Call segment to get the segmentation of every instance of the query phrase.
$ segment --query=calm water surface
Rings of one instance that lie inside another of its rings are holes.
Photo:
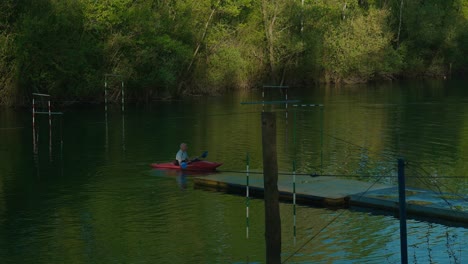
[[[128,106],[123,116],[118,106],[110,108],[107,121],[102,106],[64,109],[63,120],[54,115],[51,150],[49,143],[48,121],[46,116],[38,118],[38,153],[34,156],[30,111],[0,109],[0,263],[264,263],[263,200],[251,200],[251,230],[249,239],[245,239],[245,197],[194,189],[192,178],[149,169],[148,163],[172,160],[181,141],[187,141],[191,155],[198,155],[204,150],[209,150],[209,160],[225,162],[220,170],[244,170],[247,151],[251,157],[251,168],[261,170],[260,106],[241,106],[240,102],[258,100],[261,90],[218,97],[198,97],[172,102],[158,102],[148,106]],[[396,158],[402,156],[408,161],[407,182],[410,186],[465,195],[468,191],[468,82],[420,82],[371,86],[313,88],[300,94],[291,89],[289,98],[300,99],[306,103],[324,103],[324,109],[312,108],[296,112],[296,123],[291,106],[287,121],[282,107],[276,107],[278,123],[278,154],[280,171],[291,171],[293,157],[297,159],[299,172],[364,176],[362,181],[395,184],[395,177],[379,178],[380,175],[396,176]],[[399,263],[399,221],[393,217],[363,212],[305,207],[298,207],[297,244],[293,241],[292,204],[281,204],[283,248],[283,259],[291,263]],[[411,263],[468,263],[468,229],[409,219],[408,226],[409,259]],[[277,91],[269,91],[266,98],[274,100],[282,97]],[[336,220],[320,232],[337,215]]]

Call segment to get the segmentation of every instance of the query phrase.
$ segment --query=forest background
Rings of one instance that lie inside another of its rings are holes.
[[[468,0],[100,0],[1,0],[0,5],[0,105],[22,105],[28,102],[33,92],[48,93],[61,100],[98,101],[103,98],[104,74],[119,74],[122,78],[109,78],[110,85],[117,86],[121,80],[125,81],[127,97],[136,100],[148,100],[152,98],[193,94],[220,94],[230,90],[252,88],[264,84],[288,85],[309,88],[318,83],[347,84],[413,78],[450,78],[468,73]],[[119,88],[110,95],[115,100],[119,97]]]

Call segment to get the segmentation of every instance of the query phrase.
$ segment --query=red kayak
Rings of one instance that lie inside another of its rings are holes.
[[[183,170],[192,171],[213,171],[217,168],[223,164],[221,163],[212,162],[206,161],[197,161],[195,162],[189,163],[185,169]],[[161,169],[169,169],[182,170],[182,169],[179,165],[175,165],[171,162],[172,163],[161,163],[157,164],[155,163],[151,164],[151,167]]]

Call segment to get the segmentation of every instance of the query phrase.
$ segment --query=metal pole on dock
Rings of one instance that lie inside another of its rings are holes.
[[[399,201],[400,223],[400,237],[401,259],[401,263],[406,264],[408,263],[407,242],[407,236],[406,213],[406,205],[405,182],[404,163],[404,159],[398,159],[398,179]]]
[[[266,250],[266,262],[272,264],[281,263],[281,223],[279,207],[278,175],[277,153],[276,144],[276,118],[275,113],[269,112],[262,112],[261,118],[262,126],[263,167],[264,177],[264,191],[265,213],[265,228]]]
[[[246,237],[248,240],[249,236],[249,206],[250,202],[249,197],[249,163],[250,163],[249,159],[249,155],[247,152],[246,157]]]

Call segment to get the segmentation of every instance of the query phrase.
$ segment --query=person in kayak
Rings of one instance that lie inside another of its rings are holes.
[[[180,149],[177,153],[176,155],[176,159],[174,162],[175,165],[181,165],[183,161],[187,163],[190,162],[189,157],[187,151],[188,147],[186,143],[181,143],[180,145]]]

